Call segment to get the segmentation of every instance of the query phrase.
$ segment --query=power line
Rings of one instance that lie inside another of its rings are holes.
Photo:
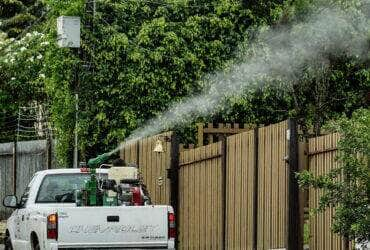
[[[12,123],[15,124],[17,123],[17,119],[12,120],[8,120],[6,119],[2,122],[0,122],[0,124],[4,125],[5,126],[9,126],[7,125],[11,126]]]

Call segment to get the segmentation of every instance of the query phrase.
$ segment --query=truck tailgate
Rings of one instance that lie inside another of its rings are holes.
[[[77,247],[81,246],[88,247],[124,247],[129,248],[152,247],[166,247],[168,243],[168,206],[118,206],[116,207],[67,207],[58,209],[58,246],[63,247]]]

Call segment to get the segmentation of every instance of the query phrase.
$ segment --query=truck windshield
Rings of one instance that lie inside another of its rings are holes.
[[[36,199],[36,203],[50,203],[65,202],[70,203],[75,202],[74,191],[83,188],[84,184],[90,177],[90,175],[85,173],[77,173],[75,174],[54,174],[46,175],[43,180],[41,185]],[[104,174],[101,174],[100,177],[106,179],[108,175]]]

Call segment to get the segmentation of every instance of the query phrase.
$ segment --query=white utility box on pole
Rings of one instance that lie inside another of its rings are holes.
[[[58,43],[59,47],[79,48],[80,46],[80,17],[76,16],[61,16],[57,18],[57,25]]]

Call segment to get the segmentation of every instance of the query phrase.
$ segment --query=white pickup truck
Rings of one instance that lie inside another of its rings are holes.
[[[15,208],[7,223],[5,248],[18,250],[39,249],[51,250],[64,249],[174,249],[176,232],[174,212],[171,206],[164,205],[120,206],[78,207],[74,201],[64,198],[64,195],[82,187],[90,175],[79,169],[57,169],[37,172],[32,179],[21,198],[20,203],[14,195],[6,196],[3,201],[3,206]],[[97,174],[104,178],[107,174],[107,169],[97,169]],[[59,196],[63,199],[55,199]]]

